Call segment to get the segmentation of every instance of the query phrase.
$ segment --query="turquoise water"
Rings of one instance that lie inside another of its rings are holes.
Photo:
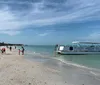
[[[25,46],[26,51],[34,52],[43,54],[44,55],[48,55],[52,56],[54,51],[54,46],[52,45],[53,46],[49,45],[34,45],[32,46]]]
[[[45,73],[46,71],[48,76],[48,72],[49,72],[55,75],[56,76],[53,76],[55,79],[60,78],[59,81],[64,82],[66,81],[68,85],[84,85],[82,84],[87,85],[100,85],[100,57],[99,55],[55,55],[54,50],[55,46],[46,46],[40,45],[42,46],[25,46],[25,54],[24,58],[29,60],[33,62],[38,62],[45,67],[45,69],[43,68],[44,69],[41,68]],[[58,83],[58,80],[57,81]]]
[[[60,60],[64,62],[66,62],[70,61],[72,63],[80,65],[89,67],[96,68],[100,69],[100,55],[56,55],[54,54],[54,50],[55,46],[51,45],[53,46],[49,45],[34,45],[32,46],[25,46],[25,50],[28,51],[32,52],[39,53],[42,55],[47,55],[45,56],[53,57]]]

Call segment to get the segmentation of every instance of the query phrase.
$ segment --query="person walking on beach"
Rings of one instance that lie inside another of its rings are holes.
[[[19,48],[18,51],[18,52],[20,56],[20,52],[21,52]]]
[[[6,53],[6,49],[4,48],[1,49],[2,54],[5,53]]]
[[[25,51],[24,47],[22,47],[22,55],[24,55],[24,51]]]
[[[6,49],[4,47],[3,50],[4,54],[6,51]]]
[[[10,51],[12,51],[12,47],[10,45]]]

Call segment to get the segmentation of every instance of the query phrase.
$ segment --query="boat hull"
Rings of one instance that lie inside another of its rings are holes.
[[[57,51],[58,54],[65,55],[100,55],[100,52],[65,52]]]

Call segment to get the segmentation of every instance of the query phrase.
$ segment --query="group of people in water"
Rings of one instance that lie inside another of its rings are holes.
[[[22,51],[22,55],[24,55],[24,51],[25,51],[24,47],[22,45],[21,49],[18,49],[19,56],[21,53]],[[4,47],[0,49],[2,54],[6,53],[6,48]],[[11,52],[12,50],[12,46],[8,47],[7,45],[7,47]],[[15,48],[16,50],[16,45]]]
[[[20,47],[23,49],[21,50],[19,48],[19,56],[21,51],[22,53],[22,55],[24,55],[24,51],[25,51],[24,47]]]

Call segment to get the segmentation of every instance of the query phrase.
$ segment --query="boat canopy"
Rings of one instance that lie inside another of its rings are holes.
[[[75,41],[71,43],[75,44],[100,44],[100,42],[85,42],[84,42]]]

